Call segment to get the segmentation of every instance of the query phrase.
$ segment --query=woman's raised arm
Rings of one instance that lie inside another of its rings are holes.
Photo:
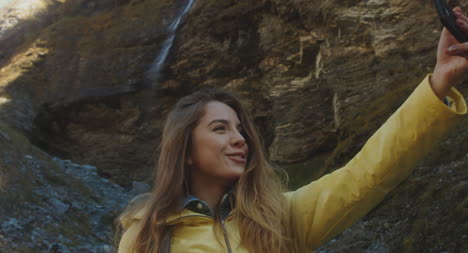
[[[342,168],[293,192],[287,193],[291,212],[291,220],[294,233],[293,238],[298,241],[299,252],[308,252],[335,236],[367,213],[381,201],[387,193],[393,189],[408,176],[419,161],[425,157],[434,146],[442,141],[452,128],[457,125],[467,112],[467,106],[463,97],[452,85],[460,82],[468,69],[468,65],[465,57],[468,53],[468,44],[458,44],[448,32],[444,29],[441,35],[441,40],[439,44],[437,65],[433,76],[428,75],[404,103],[374,134],[355,157]],[[440,100],[448,96],[452,102],[449,107]],[[460,51],[452,51],[448,52],[448,48],[455,44]]]

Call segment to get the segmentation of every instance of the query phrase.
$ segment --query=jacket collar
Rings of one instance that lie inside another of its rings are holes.
[[[183,201],[181,205],[181,211],[176,214],[171,215],[163,222],[170,224],[174,224],[178,221],[184,218],[189,217],[197,217],[213,219],[214,217],[214,212],[209,207],[207,203],[189,194]],[[220,216],[224,221],[229,215],[230,217],[231,212],[235,205],[235,198],[232,190],[223,195],[218,210]],[[135,219],[137,220],[142,219],[144,215],[148,210],[146,206],[136,212],[131,219]],[[123,219],[122,222],[126,222]]]
[[[219,205],[218,210],[213,211],[208,205],[205,201],[201,200],[194,196],[189,194],[184,200],[181,207],[182,210],[186,209],[192,211],[196,213],[205,215],[214,218],[216,211],[222,219],[225,219],[229,214],[234,206],[234,196],[231,190],[223,195]]]

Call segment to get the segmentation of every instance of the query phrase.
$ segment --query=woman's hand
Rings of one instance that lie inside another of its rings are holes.
[[[450,33],[445,27],[443,30],[439,41],[437,55],[437,62],[431,80],[431,85],[433,90],[438,97],[443,100],[450,90],[451,86],[455,85],[463,81],[468,73],[468,42],[464,43],[459,43]],[[453,8],[456,18],[457,25],[464,33],[468,35],[468,19],[462,12],[460,7]]]

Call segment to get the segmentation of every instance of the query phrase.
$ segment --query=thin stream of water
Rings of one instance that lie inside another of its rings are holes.
[[[188,0],[187,4],[179,14],[174,20],[168,27],[168,38],[163,42],[161,51],[157,57],[153,62],[150,68],[147,73],[147,79],[152,82],[152,86],[157,83],[158,79],[159,79],[161,70],[167,58],[176,36],[176,32],[181,22],[185,16],[191,8],[195,0]]]

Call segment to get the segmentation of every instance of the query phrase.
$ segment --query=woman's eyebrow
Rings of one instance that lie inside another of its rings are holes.
[[[228,125],[229,123],[229,121],[224,119],[216,119],[212,121],[207,125],[209,126],[215,123],[222,123]],[[240,123],[235,127],[242,128],[242,124]]]
[[[224,119],[216,119],[212,121],[207,125],[210,126],[210,125],[215,123],[219,123],[228,124],[229,122],[229,121]]]

